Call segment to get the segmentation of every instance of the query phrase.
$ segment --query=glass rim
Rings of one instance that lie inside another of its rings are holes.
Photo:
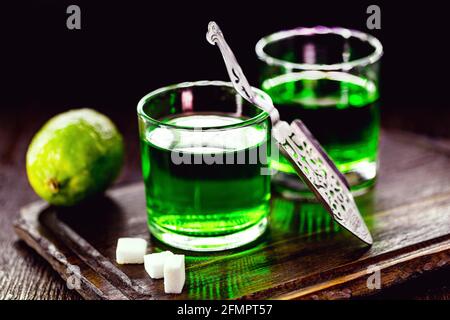
[[[266,120],[270,115],[265,111],[252,104],[255,108],[261,111],[261,112],[253,117],[238,123],[220,126],[202,127],[180,126],[163,122],[152,117],[145,113],[143,109],[147,101],[154,98],[163,93],[180,89],[196,87],[205,87],[209,86],[222,87],[234,88],[231,82],[216,80],[199,80],[201,81],[185,82],[165,86],[152,91],[140,99],[137,106],[137,111],[138,115],[146,120],[151,122],[158,126],[175,129],[190,130],[188,131],[199,130],[206,130],[210,131],[215,130],[225,130],[245,127],[260,123]],[[266,93],[258,88],[252,87],[255,93],[262,96],[262,98],[271,100],[270,96]],[[236,92],[238,96],[240,95]]]
[[[288,30],[278,31],[262,38],[256,43],[255,50],[258,58],[269,65],[279,66],[292,69],[303,70],[335,71],[342,70],[349,70],[358,66],[366,66],[376,62],[383,56],[383,47],[380,41],[375,37],[369,34],[356,30],[339,27],[334,27],[317,26],[313,27],[300,27]],[[374,50],[372,53],[364,57],[346,62],[331,64],[313,64],[289,62],[281,59],[276,58],[266,53],[264,50],[268,44],[298,36],[323,35],[326,34],[333,34],[348,39],[353,37],[369,44]]]

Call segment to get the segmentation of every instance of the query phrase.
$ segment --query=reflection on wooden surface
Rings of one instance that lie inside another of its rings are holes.
[[[67,210],[32,208],[24,210],[22,218],[16,225],[16,230],[21,237],[47,259],[62,276],[66,276],[67,260],[83,269],[84,285],[79,291],[85,298],[124,299],[190,299],[277,298],[284,299],[327,298],[332,299],[373,294],[366,286],[367,267],[375,264],[383,270],[382,287],[384,288],[424,272],[442,267],[450,263],[450,161],[448,155],[432,148],[413,144],[414,138],[406,134],[391,134],[384,137],[381,147],[381,167],[378,184],[371,192],[357,199],[358,206],[376,242],[370,248],[333,222],[318,203],[291,201],[274,196],[269,228],[262,238],[245,247],[217,253],[193,253],[170,248],[150,237],[147,229],[143,185],[139,184],[117,189],[108,193],[109,198]],[[115,264],[115,249],[117,238],[126,236],[150,239],[150,251],[169,250],[186,255],[187,281],[185,289],[181,295],[164,295],[163,282],[150,279],[140,264],[123,266]]]

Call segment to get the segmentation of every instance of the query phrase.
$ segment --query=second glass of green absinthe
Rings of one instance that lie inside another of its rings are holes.
[[[267,158],[263,159],[268,143],[267,129],[252,126],[226,130],[226,134],[222,131],[207,131],[208,127],[226,126],[236,124],[245,120],[226,114],[198,114],[194,113],[163,119],[162,122],[178,126],[194,128],[207,128],[203,131],[175,129],[168,127],[159,127],[146,133],[145,139],[141,139],[141,149],[144,181],[146,185],[146,192],[149,227],[163,228],[168,232],[197,237],[220,236],[238,232],[259,224],[268,214],[270,194],[270,176],[262,174],[262,169],[268,166]],[[257,161],[248,161],[258,153]]]
[[[342,72],[305,71],[287,74],[263,81],[262,87],[270,96],[278,109],[283,120],[290,122],[295,119],[301,119],[321,144],[336,164],[339,170],[345,175],[351,186],[357,186],[351,190],[364,188],[372,184],[376,174],[377,149],[379,137],[379,111],[377,103],[378,95],[375,84],[366,79]],[[280,155],[279,160],[273,159],[272,164],[273,168],[286,174],[296,174],[289,161]]]

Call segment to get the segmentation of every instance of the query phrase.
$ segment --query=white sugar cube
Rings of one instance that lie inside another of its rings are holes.
[[[143,239],[139,238],[120,238],[117,243],[116,256],[116,260],[118,264],[142,264],[144,261],[144,255],[146,254],[147,246],[147,241]]]
[[[169,251],[163,251],[165,252],[155,253],[149,254],[144,256],[144,266],[146,271],[149,275],[150,277],[155,279],[159,279],[164,277],[164,265],[166,260],[169,256],[173,255],[173,253]]]
[[[165,293],[175,293],[179,294],[182,290],[185,282],[185,255],[169,255],[166,259],[164,266],[164,285]]]

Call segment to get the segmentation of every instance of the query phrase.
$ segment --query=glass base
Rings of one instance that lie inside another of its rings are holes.
[[[274,189],[286,199],[315,201],[315,196],[296,174],[278,172],[271,178],[274,185]],[[344,174],[350,186],[352,194],[355,197],[366,194],[374,185],[376,181],[377,166],[377,162],[362,162],[357,165],[352,167],[352,170]]]
[[[251,243],[264,233],[267,227],[268,222],[268,218],[263,218],[259,223],[242,231],[224,236],[200,237],[181,235],[163,228],[151,222],[148,225],[151,234],[164,243],[173,247],[190,251],[210,251],[208,252],[217,251],[221,251],[236,248]]]

